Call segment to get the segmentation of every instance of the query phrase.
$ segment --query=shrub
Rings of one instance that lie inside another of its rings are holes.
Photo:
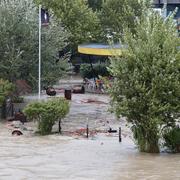
[[[59,120],[59,121],[66,116],[66,115],[69,111],[69,102],[62,98],[54,98],[54,99],[44,102],[34,102],[28,105],[24,110],[24,112],[27,116],[29,120],[33,120],[38,121],[38,128],[41,135],[46,135],[51,133],[53,125],[55,124],[55,122]]]
[[[175,128],[170,128],[172,129],[165,130],[163,137],[165,141],[165,144],[164,145],[169,148],[172,152],[180,152],[180,127],[176,126]]]
[[[89,64],[82,64],[80,68],[80,74],[83,78],[87,78],[90,79],[94,77],[94,72],[93,74],[92,69]]]
[[[13,96],[12,98],[12,102],[15,103],[23,103],[24,102],[24,98],[19,96]]]
[[[14,85],[8,81],[6,80],[0,79],[0,106],[2,106],[4,102],[6,97],[10,95],[13,91],[14,89]]]
[[[82,64],[80,68],[80,73],[83,78],[87,78],[90,79],[94,77],[103,76],[109,76],[109,73],[107,69],[107,64],[97,64],[93,65],[93,70],[90,64]]]

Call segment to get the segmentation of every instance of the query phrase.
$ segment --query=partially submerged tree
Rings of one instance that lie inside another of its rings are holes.
[[[38,11],[33,2],[33,0],[2,0],[0,3],[0,68],[0,76],[13,82],[19,79],[25,79],[35,88],[37,84],[38,78]],[[42,29],[42,79],[44,84],[54,83],[63,73],[65,69],[65,66],[63,62],[56,64],[56,60],[55,57],[58,52],[58,50],[66,46],[66,42],[68,34],[58,21],[55,21],[55,19],[51,19],[50,25]]]
[[[125,41],[128,46],[121,57],[112,58],[111,72],[115,79],[111,93],[114,108],[118,116],[125,116],[127,120],[132,126],[134,137],[140,150],[141,151],[154,153],[159,152],[159,147],[158,142],[162,128],[166,126],[175,126],[179,118],[180,106],[180,56],[179,47],[180,43],[172,17],[168,17],[164,19],[159,15],[151,10],[145,9],[141,18],[137,20],[136,35],[129,31],[125,32]]]

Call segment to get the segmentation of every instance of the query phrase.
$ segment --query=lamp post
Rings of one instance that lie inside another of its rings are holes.
[[[38,97],[40,100],[41,96],[41,5],[39,5],[39,59],[38,74]]]
[[[41,32],[42,26],[48,26],[49,22],[49,15],[47,9],[42,9],[42,7],[43,6],[39,5],[39,58],[38,73],[38,97],[40,100],[41,96]]]

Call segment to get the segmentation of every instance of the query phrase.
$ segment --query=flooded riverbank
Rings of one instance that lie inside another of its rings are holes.
[[[104,180],[133,179],[163,179],[180,179],[180,173],[179,169],[180,165],[180,159],[179,155],[150,155],[142,153],[138,153],[133,144],[125,140],[121,143],[118,143],[117,138],[113,138],[102,136],[98,137],[96,140],[88,139],[76,139],[55,135],[43,137],[14,137],[10,136],[6,138],[2,137],[3,133],[0,133],[1,148],[0,159],[0,179],[16,180],[25,179],[52,179],[75,180],[73,179],[82,180],[99,180],[106,179]]]
[[[105,133],[100,133],[87,139],[84,137],[71,136],[60,135],[58,134],[40,137],[42,136],[26,135],[17,137],[11,136],[11,131],[7,129],[4,123],[0,123],[0,180],[19,180],[23,179],[34,180],[44,180],[48,179],[57,180],[124,180],[140,180],[138,179],[159,180],[180,179],[180,154],[167,154],[163,153],[159,155],[155,155],[138,152],[132,140],[130,129],[126,128],[123,120],[119,122],[111,114],[107,112],[108,108],[106,104],[86,103],[82,103],[82,100],[86,98],[91,98],[91,95],[73,95],[73,99],[71,103],[71,108],[70,113],[67,118],[63,120],[62,124],[63,130],[71,130],[86,127],[87,121],[91,129],[95,129],[96,128],[104,130],[110,126],[116,129],[120,126],[122,127],[122,143],[118,143],[118,136]],[[102,96],[92,97],[104,102],[108,102],[108,97]],[[56,125],[53,129],[57,129]]]

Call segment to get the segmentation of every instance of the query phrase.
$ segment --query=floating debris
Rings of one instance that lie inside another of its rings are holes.
[[[94,99],[85,99],[80,101],[83,103],[89,103],[102,104],[109,104],[106,102]]]
[[[19,130],[17,129],[12,131],[12,135],[20,136],[24,134]]]

